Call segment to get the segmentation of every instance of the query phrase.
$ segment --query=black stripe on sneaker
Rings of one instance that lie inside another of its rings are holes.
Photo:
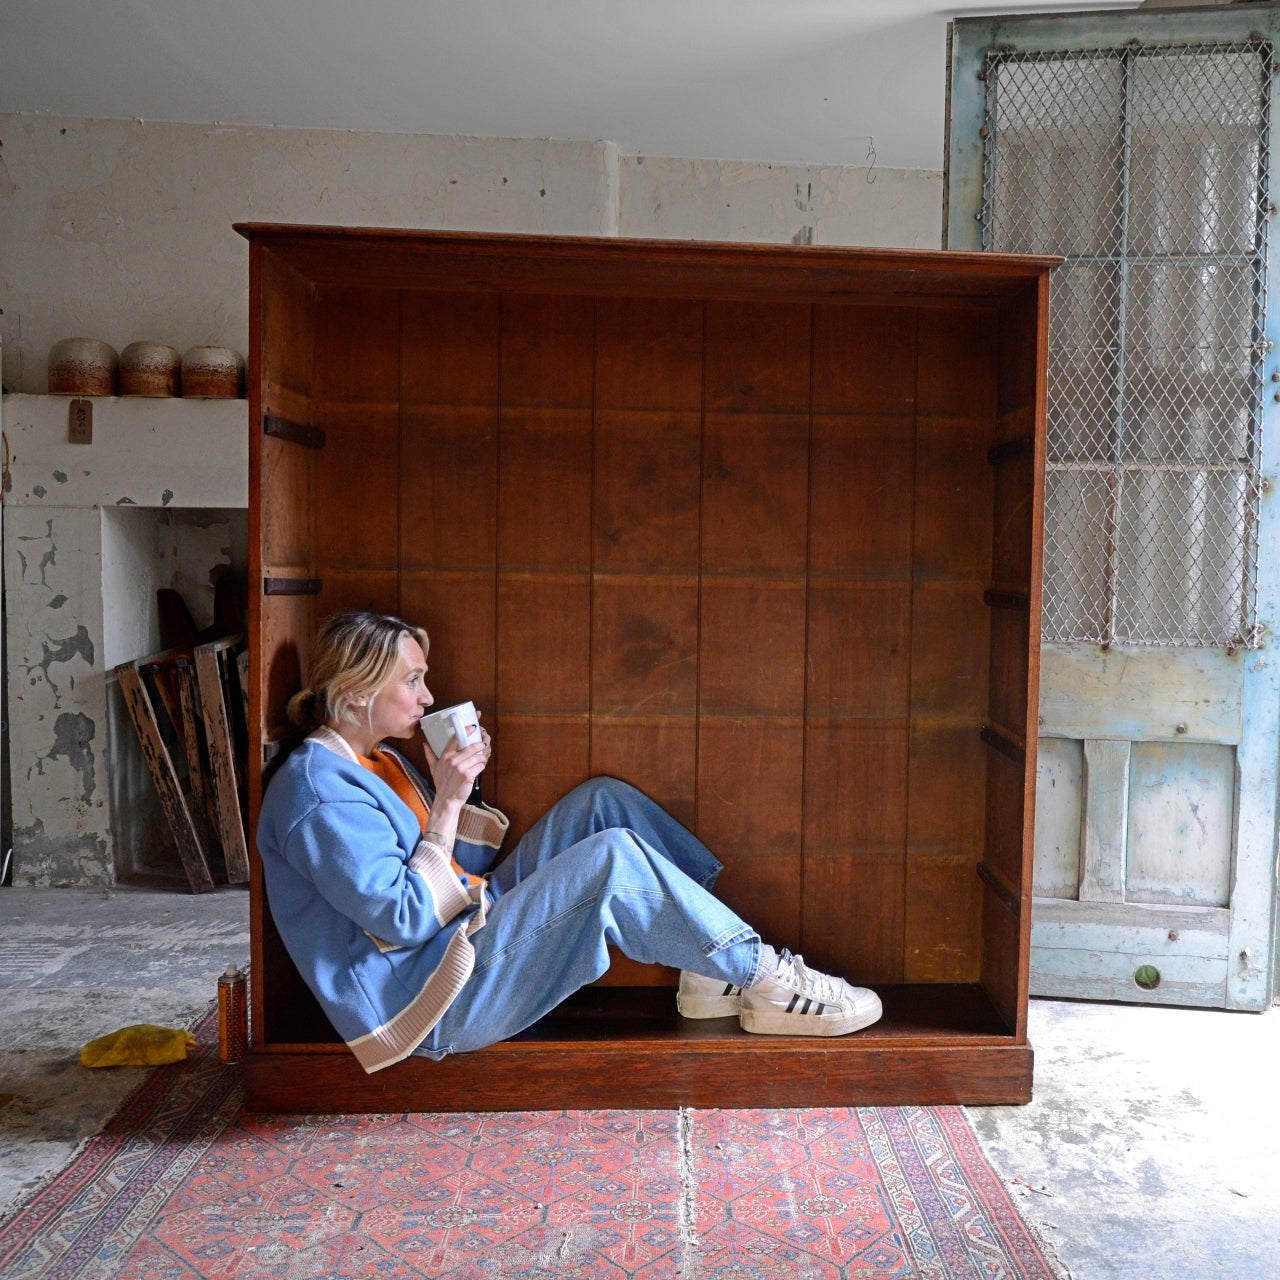
[[[817,1007],[816,1013],[819,1017],[822,1015],[825,1009],[825,1004],[821,1003]]]
[[[727,996],[734,994],[735,989],[732,984],[726,984],[722,995]]]
[[[786,1012],[789,1013],[793,1012],[800,997],[798,993],[795,993],[792,997],[787,1007]]]
[[[802,1015],[808,1013],[812,1002],[810,998],[806,998],[804,1005],[800,1012]]]

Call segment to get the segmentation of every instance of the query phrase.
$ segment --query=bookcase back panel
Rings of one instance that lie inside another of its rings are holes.
[[[314,621],[337,607],[394,610],[429,627],[429,681],[440,705],[471,697],[496,740],[485,794],[512,817],[513,839],[575,783],[600,772],[632,780],[691,825],[727,864],[717,889],[767,936],[864,981],[974,981],[979,977],[986,757],[976,744],[987,712],[992,626],[984,592],[991,580],[995,479],[986,454],[996,439],[995,311],[988,307],[946,309],[434,292],[323,285],[317,289],[311,422],[325,432],[326,446],[310,456],[315,519],[308,572],[323,584],[309,603]]]

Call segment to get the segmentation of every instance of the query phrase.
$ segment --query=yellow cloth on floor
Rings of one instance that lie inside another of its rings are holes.
[[[189,1050],[197,1044],[195,1037],[185,1030],[167,1028],[149,1024],[136,1024],[95,1039],[85,1045],[80,1054],[81,1065],[87,1067],[126,1066],[147,1066],[162,1065],[184,1060]]]

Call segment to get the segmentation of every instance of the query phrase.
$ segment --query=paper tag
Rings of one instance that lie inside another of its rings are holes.
[[[90,399],[78,398],[69,401],[68,442],[72,444],[92,444],[93,408]]]

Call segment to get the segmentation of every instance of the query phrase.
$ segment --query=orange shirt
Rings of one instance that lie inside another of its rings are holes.
[[[430,811],[399,760],[394,756],[380,750],[373,759],[356,754],[360,764],[378,776],[392,788],[400,799],[404,801],[417,817],[423,835],[429,829]],[[456,873],[465,878],[466,883],[472,886],[483,883],[482,878],[467,873],[452,857],[450,862]]]

